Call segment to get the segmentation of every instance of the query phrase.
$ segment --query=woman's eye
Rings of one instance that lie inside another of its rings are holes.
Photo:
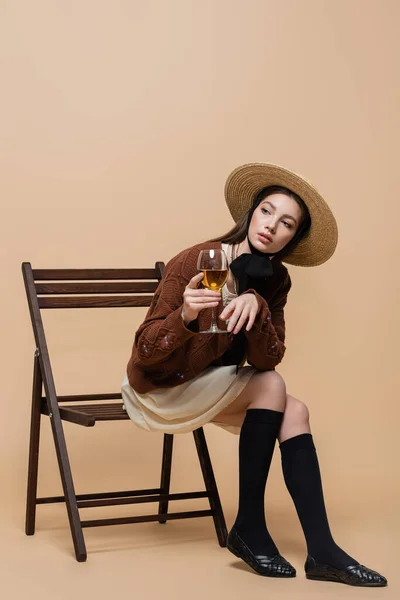
[[[265,213],[271,214],[269,210],[264,207],[262,207],[261,210],[263,214],[267,214]],[[284,225],[286,226],[290,229],[292,226],[289,222],[283,221]]]

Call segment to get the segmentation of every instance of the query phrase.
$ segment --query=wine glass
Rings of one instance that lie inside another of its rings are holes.
[[[204,276],[201,283],[208,289],[214,291],[220,291],[227,280],[229,272],[228,265],[228,261],[225,252],[221,249],[209,249],[200,251],[197,266],[198,270],[203,272]],[[219,328],[216,321],[216,310],[214,306],[212,309],[212,318],[210,328],[198,333],[228,333],[227,331]]]

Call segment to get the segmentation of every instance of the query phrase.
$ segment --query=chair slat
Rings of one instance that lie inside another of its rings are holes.
[[[152,268],[137,269],[33,269],[33,276],[35,281],[40,280],[86,280],[109,279],[160,279],[160,270]]]
[[[44,309],[51,308],[95,308],[118,307],[146,307],[150,306],[153,296],[113,296],[111,297],[39,297],[38,300],[39,307]]]
[[[99,421],[110,421],[129,420],[129,417],[127,413],[124,409],[122,403],[113,403],[115,404],[77,405],[60,407],[61,419],[75,422],[79,424],[93,423]]]
[[[110,421],[129,420],[128,413],[124,410],[122,402],[117,403],[101,404],[93,404],[61,406],[59,408],[61,419],[66,421],[85,426],[94,426],[96,421]],[[49,415],[50,412],[46,403],[42,401],[42,405],[41,410],[42,414]]]
[[[133,504],[138,504],[155,502],[159,502],[165,500],[171,501],[188,499],[209,498],[210,494],[206,491],[202,491],[200,492],[190,492],[170,494],[159,494],[151,496],[132,497],[120,498],[85,500],[78,501],[78,508],[84,508],[106,506],[126,505]]]
[[[38,295],[49,294],[107,294],[130,293],[151,293],[155,292],[159,284],[158,282],[146,281],[141,282],[118,282],[106,283],[102,282],[88,283],[87,282],[81,283],[72,282],[36,284],[36,290]]]
[[[128,491],[106,492],[86,494],[76,494],[76,500],[94,500],[104,498],[120,498],[136,496],[160,494],[162,492],[161,488],[150,488],[152,489],[134,490]],[[48,496],[46,497],[41,497],[36,500],[37,504],[60,503],[65,501],[65,496]]]
[[[172,520],[193,518],[214,516],[215,512],[212,510],[198,510],[196,511],[187,511],[178,513],[174,513],[138,516],[132,517],[110,518],[91,520],[81,520],[81,527],[89,527],[125,524],[144,522],[151,522],[163,520]]]
[[[94,394],[72,395],[59,395],[57,398],[59,403],[64,402],[77,402],[75,401],[83,402],[90,401],[107,400],[122,399],[122,393],[117,393],[113,394],[111,393],[109,394]],[[45,397],[42,397],[42,400],[45,400]]]
[[[87,427],[91,427],[95,425],[96,420],[94,416],[86,414],[82,412],[70,410],[68,407],[59,406],[59,412],[61,419],[66,421]],[[49,416],[51,411],[46,403],[42,401],[41,406],[41,413],[45,415]]]
[[[113,403],[91,404],[79,405],[74,404],[67,407],[64,407],[72,410],[81,412],[86,414],[95,416],[105,414],[120,414],[122,410],[126,415],[126,413],[121,402],[117,402]]]

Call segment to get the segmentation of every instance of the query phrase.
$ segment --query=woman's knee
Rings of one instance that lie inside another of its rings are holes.
[[[285,411],[287,395],[286,392],[286,385],[284,380],[280,374],[273,370],[269,371],[258,372],[254,374],[251,380],[254,393],[253,394],[249,406],[254,408],[257,407],[269,408],[283,412]]]
[[[309,422],[309,411],[307,405],[303,402],[293,397],[294,396],[287,395],[286,405],[285,410],[285,419],[287,420],[299,422]]]

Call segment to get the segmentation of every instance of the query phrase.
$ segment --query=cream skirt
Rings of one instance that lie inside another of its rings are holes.
[[[194,379],[172,388],[158,388],[145,394],[139,394],[130,385],[126,374],[121,389],[124,406],[131,420],[140,427],[146,430],[173,434],[190,432],[210,422],[236,434],[240,434],[240,427],[233,426],[213,421],[214,417],[233,402],[243,390],[251,377],[256,370],[250,366],[239,367],[238,374],[235,365],[229,366],[209,367]]]

